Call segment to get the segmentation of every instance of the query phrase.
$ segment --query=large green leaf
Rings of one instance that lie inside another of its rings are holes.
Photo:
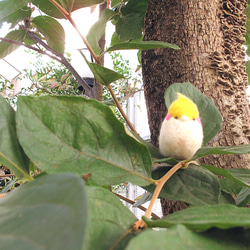
[[[18,23],[18,22],[22,21],[26,18],[29,18],[31,14],[31,9],[32,8],[28,7],[25,6],[17,10],[4,19],[4,21],[11,24],[10,28],[14,28]],[[0,6],[1,4],[3,2],[0,2]],[[1,22],[0,25],[1,27]]]
[[[95,182],[99,185],[110,185],[128,181],[132,183],[144,186],[154,182],[151,178],[151,160],[150,155],[146,147],[125,133],[124,126],[115,116],[109,107],[94,100],[87,100],[81,97],[67,96],[45,96],[43,97],[19,97],[17,103],[17,131],[20,142],[26,153],[30,158],[40,169],[50,173],[63,172],[70,172],[80,174],[91,173],[91,180]]]
[[[214,104],[213,104],[212,100],[207,97],[204,95],[196,88],[190,83],[177,83],[173,84],[166,90],[165,95],[165,102],[168,109],[170,105],[177,97],[176,93],[178,92],[183,94],[185,95],[195,102],[198,107],[203,127],[204,138],[203,141],[203,145],[207,144],[218,132],[220,130],[222,123],[222,118],[218,110]],[[212,117],[213,119],[210,118]]]
[[[121,17],[117,23],[116,24],[116,32],[118,35],[120,40],[123,41],[127,41],[131,39],[136,40],[134,39],[139,39],[142,35],[143,26],[144,22],[144,18],[148,0],[136,1],[138,0],[131,0],[124,4],[119,9],[121,13]]]
[[[219,176],[221,176],[225,177],[238,184],[242,186],[250,187],[250,169],[224,169],[216,167],[215,166],[202,164],[201,166],[205,168],[215,174]]]
[[[12,191],[4,197],[0,199],[0,234],[1,248],[5,249],[81,249],[85,232],[87,217],[87,210],[86,195],[84,189],[83,181],[80,177],[67,173],[68,174],[49,175],[43,176]]]
[[[0,164],[3,164],[16,174],[16,176],[20,178],[24,178],[33,179],[29,175],[29,160],[23,151],[18,141],[16,131],[15,116],[15,112],[0,94]]]
[[[171,200],[179,200],[184,201],[192,205],[199,206],[218,204],[218,200],[220,193],[220,185],[217,177],[207,170],[193,165],[191,165],[186,169],[180,169],[166,182],[159,196]],[[162,177],[171,168],[167,167],[162,167],[153,172],[152,175],[154,179],[158,179]],[[150,192],[153,193],[156,185],[151,185],[144,188]]]
[[[33,17],[32,22],[41,34],[43,34],[46,40],[48,45],[54,50],[60,53],[64,53],[65,45],[65,33],[63,28],[59,22],[53,18],[52,18],[48,16],[38,16],[34,18]]]
[[[149,227],[160,227],[167,228],[179,224],[185,225],[189,229],[200,231],[204,231],[210,228],[215,227],[222,229],[228,229],[237,227],[250,228],[250,213],[249,208],[240,208],[236,206],[227,204],[228,205],[218,205],[199,207],[194,207],[183,210],[169,215],[160,220],[150,220],[146,218],[143,218],[146,222]]]
[[[53,17],[61,19],[61,18],[65,18],[65,17],[52,3],[48,0],[32,0],[32,4],[33,4],[38,7],[41,11],[50,16]]]
[[[106,85],[106,86],[115,81],[122,78],[126,78],[123,75],[116,72],[100,65],[96,63],[91,63],[88,61],[83,53],[81,53],[93,74],[96,80],[101,84]]]
[[[94,187],[87,187],[88,203],[89,213],[88,220],[86,230],[86,235],[84,245],[84,249],[96,249],[94,250],[103,249],[109,249],[124,233],[132,227],[133,223],[137,220],[135,216],[131,213],[129,209],[125,207],[119,199],[113,194],[109,191],[102,188]],[[119,245],[119,249],[124,249],[124,245],[127,241],[126,237]]]
[[[221,190],[229,194],[238,195],[239,193],[242,189],[242,184],[240,183],[238,183],[227,178],[221,178],[219,181],[221,186]]]
[[[106,24],[110,19],[116,15],[119,15],[114,11],[109,9],[105,9],[102,13],[100,18],[99,19],[90,29],[86,37],[87,40],[91,47],[94,51],[96,54],[100,54],[101,50],[100,46],[99,48],[99,43],[98,43],[102,36],[104,35]]]
[[[56,0],[69,14],[72,12],[81,8],[87,7],[103,3],[105,1],[103,0]],[[48,0],[32,0],[32,3],[35,5],[42,11],[48,15],[57,18],[65,18],[61,12]]]
[[[4,21],[9,22],[15,21],[13,20],[14,16],[17,15],[18,11],[20,14],[20,9],[22,8],[26,9],[25,8],[28,2],[30,2],[30,0],[17,0],[19,1],[13,0],[3,0],[1,1],[0,2],[0,29]]]
[[[162,157],[160,153],[158,148],[156,147],[151,143],[144,140],[136,133],[132,131],[128,130],[125,131],[129,134],[129,135],[133,137],[140,142],[146,146],[151,154],[152,158],[160,158]],[[176,162],[175,163],[176,165]]]
[[[224,147],[203,147],[198,150],[193,157],[193,159],[198,159],[209,155],[222,154],[245,154],[250,153],[250,144],[245,144],[243,145],[232,146]]]
[[[95,5],[100,4],[106,1],[104,0],[57,0],[60,4],[67,12],[71,13],[71,12],[81,8],[88,7]]]
[[[5,57],[17,49],[20,45],[9,42],[3,41],[1,41],[0,44],[0,59]],[[17,30],[11,31],[4,37],[7,39],[12,40],[20,42],[23,42],[25,38],[26,34],[24,29],[20,29],[22,30]]]
[[[140,38],[142,34],[144,19],[144,15],[140,13],[132,13],[122,17],[116,24],[116,33],[117,33],[120,40],[123,41],[127,41],[131,39],[135,40]]]
[[[105,1],[103,0],[56,0],[69,14],[72,12],[81,8],[87,7],[103,3]],[[61,12],[48,0],[32,0],[32,3],[35,5],[42,11],[48,15],[57,18],[65,18]]]
[[[182,225],[177,225],[167,230],[152,230],[150,229],[146,230],[130,241],[130,242],[126,250],[151,249],[167,250],[178,249],[182,250],[199,249],[207,249],[222,250],[220,249],[235,250],[243,249],[245,250],[249,249],[250,240],[249,239],[249,231],[245,230],[234,229],[230,230],[226,230],[212,229],[206,232],[200,233],[195,232],[191,231]]]
[[[139,0],[141,1],[135,0],[130,0],[125,4],[120,5],[123,7],[121,9],[122,15],[127,15],[133,13],[140,13],[144,15],[146,11],[148,0]]]
[[[158,41],[130,41],[128,42],[120,43],[110,47],[105,51],[105,53],[111,51],[120,50],[137,49],[142,50],[146,50],[158,48],[164,48],[181,49],[176,45],[174,45],[169,43]]]

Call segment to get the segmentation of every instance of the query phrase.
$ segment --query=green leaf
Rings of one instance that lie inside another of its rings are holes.
[[[218,204],[218,200],[220,193],[220,185],[217,177],[207,170],[203,168],[191,165],[186,169],[181,169],[176,172],[166,183],[161,191],[160,196],[169,200],[180,200],[188,203],[192,205],[197,206],[209,205]],[[152,172],[153,179],[160,179],[164,175],[165,175],[170,168],[168,167],[162,167]],[[156,185],[151,185],[143,188],[152,193],[153,193]]]
[[[227,178],[223,178],[219,180],[221,186],[221,190],[227,193],[235,195],[239,195],[237,194],[241,191],[242,187],[242,184],[241,184],[234,182]]]
[[[114,32],[111,38],[110,46],[111,45],[112,46],[116,45],[120,43],[122,43],[118,36],[119,35],[115,32]],[[106,52],[105,50],[104,54]]]
[[[250,200],[250,189],[249,187],[246,187],[242,188],[242,189],[236,198],[236,205],[242,207],[247,205]]]
[[[146,50],[158,48],[164,48],[181,49],[176,45],[174,45],[169,43],[157,41],[128,41],[130,42],[120,43],[115,45],[108,48],[105,52],[105,53],[110,51],[121,50],[135,49]]]
[[[65,18],[65,17],[52,3],[48,0],[32,0],[32,4],[33,4],[38,7],[41,11],[50,16],[53,17],[60,19]]]
[[[250,244],[249,235],[249,231],[237,229],[226,230],[212,229],[206,232],[200,233],[195,232],[191,231],[182,225],[177,225],[167,230],[155,230],[149,229],[144,231],[136,237],[130,241],[126,250],[149,249],[157,249],[161,250],[168,249],[179,249],[183,250],[198,249],[214,249],[219,250],[224,249],[231,250],[248,249]]]
[[[13,171],[17,178],[22,178],[33,179],[29,174],[29,160],[23,151],[18,141],[16,131],[15,116],[15,112],[0,94],[0,118],[1,116],[0,123],[0,163],[3,164],[12,171]]]
[[[54,50],[60,53],[64,53],[65,45],[65,33],[63,28],[60,23],[53,18],[52,18],[48,16],[38,16],[34,18],[33,17],[32,22],[41,34],[43,34],[46,40],[48,45]]]
[[[122,5],[121,11],[123,15],[127,15],[133,13],[140,13],[144,15],[146,11],[148,0],[139,0],[141,1],[135,0],[129,0],[126,4]]]
[[[15,44],[10,42],[2,41],[0,43],[0,59],[5,57],[17,49],[20,45]],[[11,31],[4,37],[7,39],[16,41],[21,42],[23,42],[25,38],[26,35],[25,30],[21,29],[23,30],[17,30]]]
[[[0,240],[2,249],[81,249],[85,232],[87,217],[87,209],[86,196],[82,179],[80,177],[67,173],[68,174],[49,175],[43,176],[29,183],[25,184],[10,192],[4,197],[0,199]]]
[[[221,147],[203,147],[198,150],[195,154],[192,159],[197,159],[201,158],[205,156],[219,154],[245,154],[250,153],[250,144],[246,144],[242,145],[233,146]]]
[[[158,148],[156,147],[151,143],[144,140],[136,133],[130,130],[126,129],[127,134],[129,135],[147,147],[150,153],[152,158],[162,158],[161,154],[160,153]]]
[[[111,83],[122,78],[126,78],[123,75],[116,72],[100,65],[96,63],[91,63],[88,61],[83,53],[81,53],[93,74],[95,78],[99,83],[104,85],[107,86]]]
[[[250,169],[224,169],[216,167],[215,166],[202,164],[201,166],[205,168],[211,172],[216,175],[225,177],[236,183],[240,184],[242,186],[250,187]]]
[[[69,14],[72,12],[81,8],[87,7],[103,3],[105,1],[103,0],[57,0],[57,1]],[[57,18],[65,18],[61,12],[48,0],[32,0],[32,3],[37,6],[40,10],[50,16]]]
[[[17,10],[6,18],[5,18],[4,22],[5,20],[6,22],[11,24],[10,29],[14,28],[19,22],[24,20],[25,18],[29,18],[31,15],[31,8],[25,6],[23,7],[22,8]],[[1,20],[0,22],[0,27],[1,25]],[[0,3],[1,5],[1,1]]]
[[[20,16],[20,10],[23,9],[27,9],[26,5],[31,1],[29,0],[17,0],[19,1],[13,0],[3,0],[1,1],[0,2],[0,28],[1,28],[3,23],[6,22],[11,22],[9,23],[15,22],[15,17],[19,18]]]
[[[179,224],[183,225],[190,229],[200,231],[204,231],[210,228],[215,227],[222,229],[228,229],[236,227],[250,228],[250,213],[249,208],[240,208],[236,206],[229,204],[224,205],[218,205],[199,207],[193,207],[180,211],[174,213],[167,216],[160,220],[151,220],[143,217],[149,227],[161,227],[166,228]]]
[[[233,198],[231,194],[227,193],[228,192],[221,191],[221,193],[219,197],[219,204],[221,205],[225,204],[229,204],[236,205],[235,199]]]
[[[136,40],[134,39],[139,39],[142,35],[143,26],[144,22],[144,15],[140,13],[131,13],[119,19],[119,20],[116,24],[116,33],[117,33],[120,40],[123,41],[127,41],[131,39]]]
[[[121,17],[116,24],[116,32],[118,36],[121,41],[127,41],[131,39],[135,40],[141,38],[144,22],[144,18],[147,6],[147,0],[138,1],[136,0],[131,0],[124,4],[119,9],[121,13]]]
[[[105,105],[94,100],[87,100],[81,97],[69,96],[20,97],[17,102],[17,131],[20,142],[26,153],[38,168],[49,173],[68,172],[84,175],[83,174],[91,173],[91,180],[99,185],[110,185],[128,181],[135,184],[144,186],[154,182],[151,178],[151,168],[152,164],[149,152],[146,147],[126,134],[124,126],[115,116],[110,108]]]
[[[87,40],[94,52],[99,55],[101,51],[101,49],[99,45],[99,41],[104,34],[106,25],[107,22],[116,15],[118,15],[117,13],[112,10],[108,9],[104,9],[102,13],[100,18],[98,20],[90,29],[86,37]]]
[[[101,4],[106,1],[104,0],[58,0],[58,1],[63,8],[69,13],[70,13],[74,11],[82,8],[89,7],[95,5]]]
[[[185,95],[195,102],[198,107],[202,123],[203,129],[204,138],[203,141],[203,145],[207,144],[218,132],[220,130],[222,123],[222,118],[218,110],[214,104],[211,99],[210,99],[204,95],[196,88],[190,83],[176,83],[171,85],[167,89],[165,93],[165,102],[168,109],[170,105],[177,97],[176,93],[178,92],[183,94]],[[213,119],[210,118],[213,117]]]
[[[113,0],[110,2],[111,6],[109,6],[113,9],[114,8],[121,5],[121,1],[119,0]]]
[[[88,203],[89,213],[84,244],[84,249],[108,249],[125,233],[131,228],[133,224],[137,219],[122,203],[117,197],[109,191],[102,188],[94,187],[87,187]],[[125,238],[119,245],[119,249],[124,249],[124,244],[126,244],[128,239]]]

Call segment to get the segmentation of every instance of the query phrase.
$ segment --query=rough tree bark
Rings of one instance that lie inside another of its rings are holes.
[[[247,0],[153,0],[149,0],[144,25],[144,40],[152,40],[163,41],[176,44],[181,48],[180,50],[162,49],[157,49],[143,52],[142,57],[143,80],[151,134],[152,143],[158,146],[158,136],[161,123],[167,111],[164,100],[164,93],[167,87],[176,82],[190,82],[206,95],[212,99],[223,117],[222,131],[208,144],[214,146],[226,146],[248,144],[250,137],[250,114],[248,102],[245,90],[248,82],[244,64],[245,53],[243,49],[246,19],[243,12],[247,4]],[[212,164],[224,168],[250,168],[250,155],[209,156],[202,160],[207,164]],[[180,203],[162,201],[164,215],[180,209]]]

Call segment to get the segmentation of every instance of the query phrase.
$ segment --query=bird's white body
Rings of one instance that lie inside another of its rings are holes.
[[[191,120],[187,117],[183,116],[182,119],[177,119],[169,115],[164,119],[161,127],[159,139],[159,148],[162,155],[166,157],[173,157],[181,160],[188,159],[194,155],[197,150],[201,147],[203,139],[203,131],[200,119]]]

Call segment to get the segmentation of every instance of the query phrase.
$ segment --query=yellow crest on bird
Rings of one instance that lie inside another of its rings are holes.
[[[190,120],[195,119],[197,119],[199,116],[199,112],[197,107],[195,103],[187,97],[184,95],[180,93],[177,93],[178,98],[170,105],[168,112],[172,117],[178,118],[178,119],[184,115],[188,117]]]

